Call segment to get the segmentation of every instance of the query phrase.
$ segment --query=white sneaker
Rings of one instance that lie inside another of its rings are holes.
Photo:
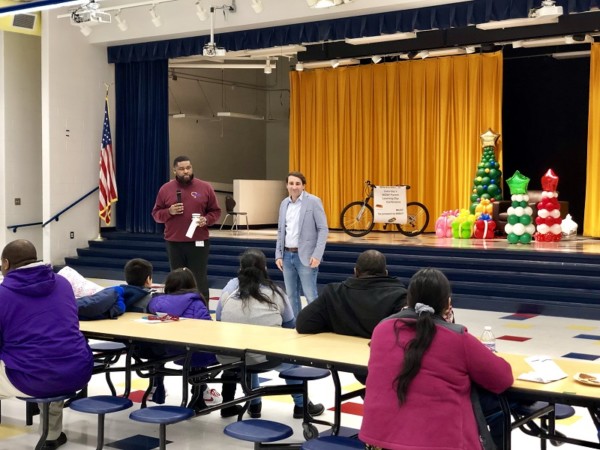
[[[220,393],[213,388],[207,388],[203,393],[203,399],[207,406],[215,405],[223,403],[222,402],[222,397]]]

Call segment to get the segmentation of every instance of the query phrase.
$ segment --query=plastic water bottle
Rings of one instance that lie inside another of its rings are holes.
[[[483,344],[493,352],[496,352],[496,340],[494,335],[492,331],[492,327],[490,326],[485,326],[482,334],[480,340]]]

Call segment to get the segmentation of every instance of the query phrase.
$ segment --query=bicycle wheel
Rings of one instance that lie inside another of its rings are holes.
[[[426,207],[422,203],[416,202],[409,202],[407,205],[407,224],[397,224],[399,232],[406,236],[411,237],[419,235],[424,232],[429,222],[429,213]]]
[[[343,231],[349,235],[355,237],[361,237],[369,233],[373,229],[374,223],[373,207],[360,201],[349,203],[342,211],[340,217],[340,221]]]

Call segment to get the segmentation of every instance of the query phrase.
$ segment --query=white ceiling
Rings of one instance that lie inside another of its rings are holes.
[[[318,21],[399,10],[420,8],[444,4],[457,3],[471,0],[355,0],[351,3],[325,9],[313,9],[308,6],[306,0],[262,0],[265,9],[259,14],[255,13],[251,6],[251,0],[236,0],[236,12],[225,15],[218,9],[214,16],[215,34],[313,21]],[[179,0],[156,5],[156,13],[161,16],[162,26],[157,28],[152,24],[150,14],[151,0],[100,0],[100,9],[123,6],[121,17],[127,21],[128,29],[124,32],[119,29],[113,15],[112,24],[99,24],[93,27],[93,31],[89,37],[80,37],[92,43],[115,45],[206,35],[210,34],[210,20],[201,21],[196,14],[196,0]],[[206,8],[232,4],[230,0],[199,0],[201,5]],[[58,16],[67,14],[72,8],[61,8],[49,12]],[[65,25],[71,26],[68,18],[63,18]],[[124,6],[148,3],[142,6],[130,7]]]

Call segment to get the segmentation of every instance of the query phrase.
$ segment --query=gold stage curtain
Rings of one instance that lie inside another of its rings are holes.
[[[490,128],[497,133],[502,133],[501,110],[503,61],[501,52],[486,54],[470,55],[326,69],[290,73],[291,96],[290,111],[290,170],[300,170],[307,178],[307,191],[322,198],[330,228],[340,228],[339,215],[346,203],[364,198],[364,180],[380,185],[409,184],[408,200],[424,202],[430,213],[430,232],[436,219],[444,210],[469,207],[472,185],[482,153],[480,135]],[[500,140],[496,152],[496,159],[502,164],[502,151]]]
[[[600,128],[598,125],[600,122],[600,44],[594,43],[591,48],[589,105],[588,136],[586,179],[586,191],[584,221],[583,234],[587,236],[600,237],[600,178],[598,175],[600,164]]]

